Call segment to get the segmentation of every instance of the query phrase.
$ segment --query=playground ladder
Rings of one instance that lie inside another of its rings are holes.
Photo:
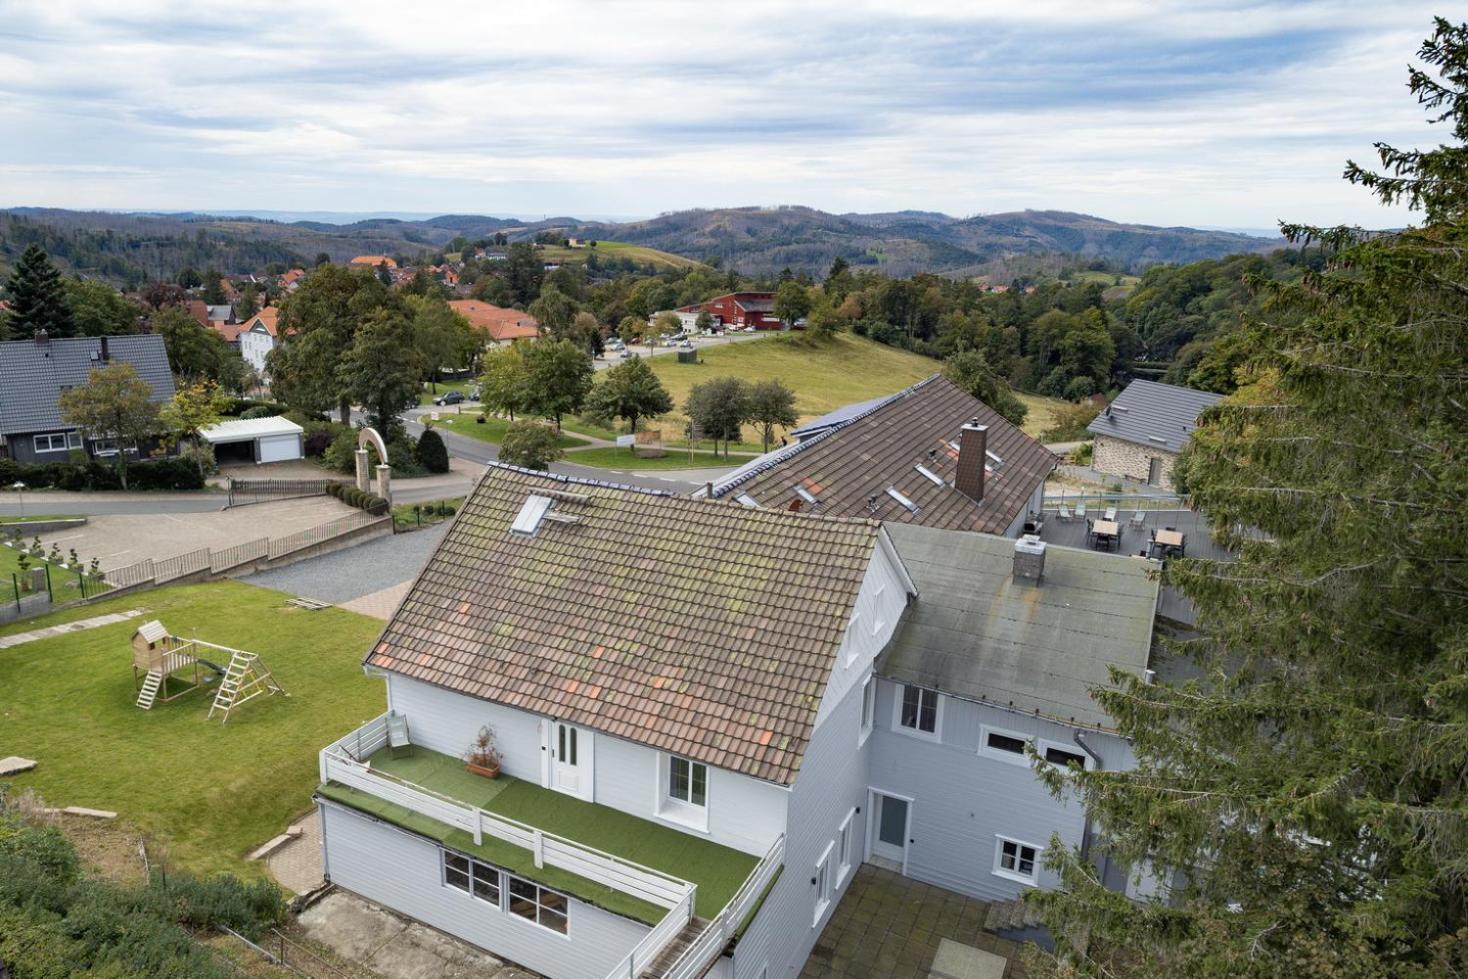
[[[137,698],[136,705],[145,710],[149,710],[154,706],[155,700],[163,680],[163,674],[156,670],[151,670],[147,673]]]
[[[217,710],[223,712],[222,723],[226,723],[232,710],[247,701],[261,694],[285,693],[267,668],[260,663],[256,654],[243,651],[235,651],[220,684],[208,716],[211,720]]]

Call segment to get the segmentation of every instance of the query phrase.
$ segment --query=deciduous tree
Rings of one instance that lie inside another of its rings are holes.
[[[991,408],[1014,425],[1022,424],[1027,414],[1027,408],[1013,393],[1005,381],[991,370],[983,354],[975,349],[954,354],[944,365],[943,373],[953,383]]]
[[[579,411],[591,387],[594,369],[590,356],[573,342],[566,340],[542,340],[531,344],[525,354],[527,373],[527,392],[525,409],[553,419],[559,432],[563,414]]]
[[[140,452],[147,440],[160,433],[159,407],[151,399],[153,388],[139,377],[132,364],[119,361],[91,371],[86,385],[62,391],[58,405],[63,419],[79,428],[88,439],[113,439],[117,448],[115,462],[123,488],[127,489],[127,450],[136,447]]]
[[[542,423],[524,420],[510,424],[499,448],[498,457],[500,461],[530,469],[543,471],[548,469],[550,464],[564,456],[563,450],[559,447],[557,431],[550,426]]]
[[[729,376],[715,378],[693,385],[686,400],[684,410],[699,437],[713,439],[716,453],[719,441],[723,439],[725,458],[728,458],[728,442],[741,438],[743,421],[749,416],[747,385],[741,378]]]
[[[529,371],[525,355],[526,343],[513,343],[490,351],[483,357],[483,372],[479,379],[481,395],[480,400],[486,410],[505,414],[513,421],[516,413],[526,410],[529,399]]]
[[[415,344],[412,322],[401,311],[382,309],[372,313],[357,333],[340,370],[346,396],[364,408],[371,424],[382,433],[395,428],[399,412],[417,404],[424,363]]]
[[[755,425],[760,429],[764,451],[768,453],[776,427],[790,428],[796,424],[798,417],[795,407],[795,393],[778,378],[753,382],[748,385],[746,394],[747,412],[744,421]]]
[[[639,357],[634,357],[606,370],[594,385],[586,401],[587,412],[595,418],[606,421],[618,418],[626,420],[629,433],[636,433],[639,419],[659,417],[673,409],[673,399],[649,365]]]

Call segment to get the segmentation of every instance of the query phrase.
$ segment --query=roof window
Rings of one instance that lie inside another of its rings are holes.
[[[754,498],[747,494],[739,494],[735,499],[740,504],[746,507],[753,508],[759,508],[759,504]]]
[[[807,503],[814,504],[817,502],[816,496],[802,485],[797,485],[794,489],[795,493],[803,500]]]
[[[533,494],[527,497],[512,525],[511,533],[523,536],[534,536],[554,501],[550,497]]]

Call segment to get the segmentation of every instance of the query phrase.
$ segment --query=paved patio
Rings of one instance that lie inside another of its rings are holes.
[[[864,863],[820,936],[801,974],[801,979],[873,979],[877,977],[926,978],[944,938],[1008,958],[1007,979],[1026,979],[1019,957],[1020,945],[981,930],[989,904]]]

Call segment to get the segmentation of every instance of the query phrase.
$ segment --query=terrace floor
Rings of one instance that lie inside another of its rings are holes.
[[[1185,534],[1187,556],[1229,561],[1231,556],[1228,551],[1214,543],[1206,517],[1202,513],[1186,509],[1176,510],[1143,510],[1144,526],[1132,527],[1128,522],[1134,511],[1131,507],[1119,506],[1117,515],[1121,528],[1121,545],[1115,553],[1125,556],[1134,555],[1147,547],[1151,531],[1171,527]],[[1041,537],[1046,543],[1083,549],[1088,549],[1086,518],[1060,521],[1055,510],[1047,505]],[[1086,516],[1096,520],[1103,516],[1105,508],[1101,506],[1090,506]]]
[[[1009,962],[1005,979],[1024,979],[1026,974],[1020,959],[1020,945],[982,930],[989,904],[868,864],[863,865],[821,934],[800,975],[800,979],[877,979],[881,977],[916,979],[928,976],[943,938],[1002,956]]]
[[[411,756],[393,757],[391,749],[383,748],[367,759],[370,767],[452,799],[697,884],[696,915],[712,919],[726,905],[758,862],[758,858],[664,825],[581,800],[504,774],[493,780],[468,773],[459,759],[418,747]],[[436,839],[445,844],[610,910],[653,924],[665,916],[665,910],[555,867],[536,868],[530,851],[486,835],[477,846],[469,834],[360,791],[329,783],[318,790],[319,794]]]

